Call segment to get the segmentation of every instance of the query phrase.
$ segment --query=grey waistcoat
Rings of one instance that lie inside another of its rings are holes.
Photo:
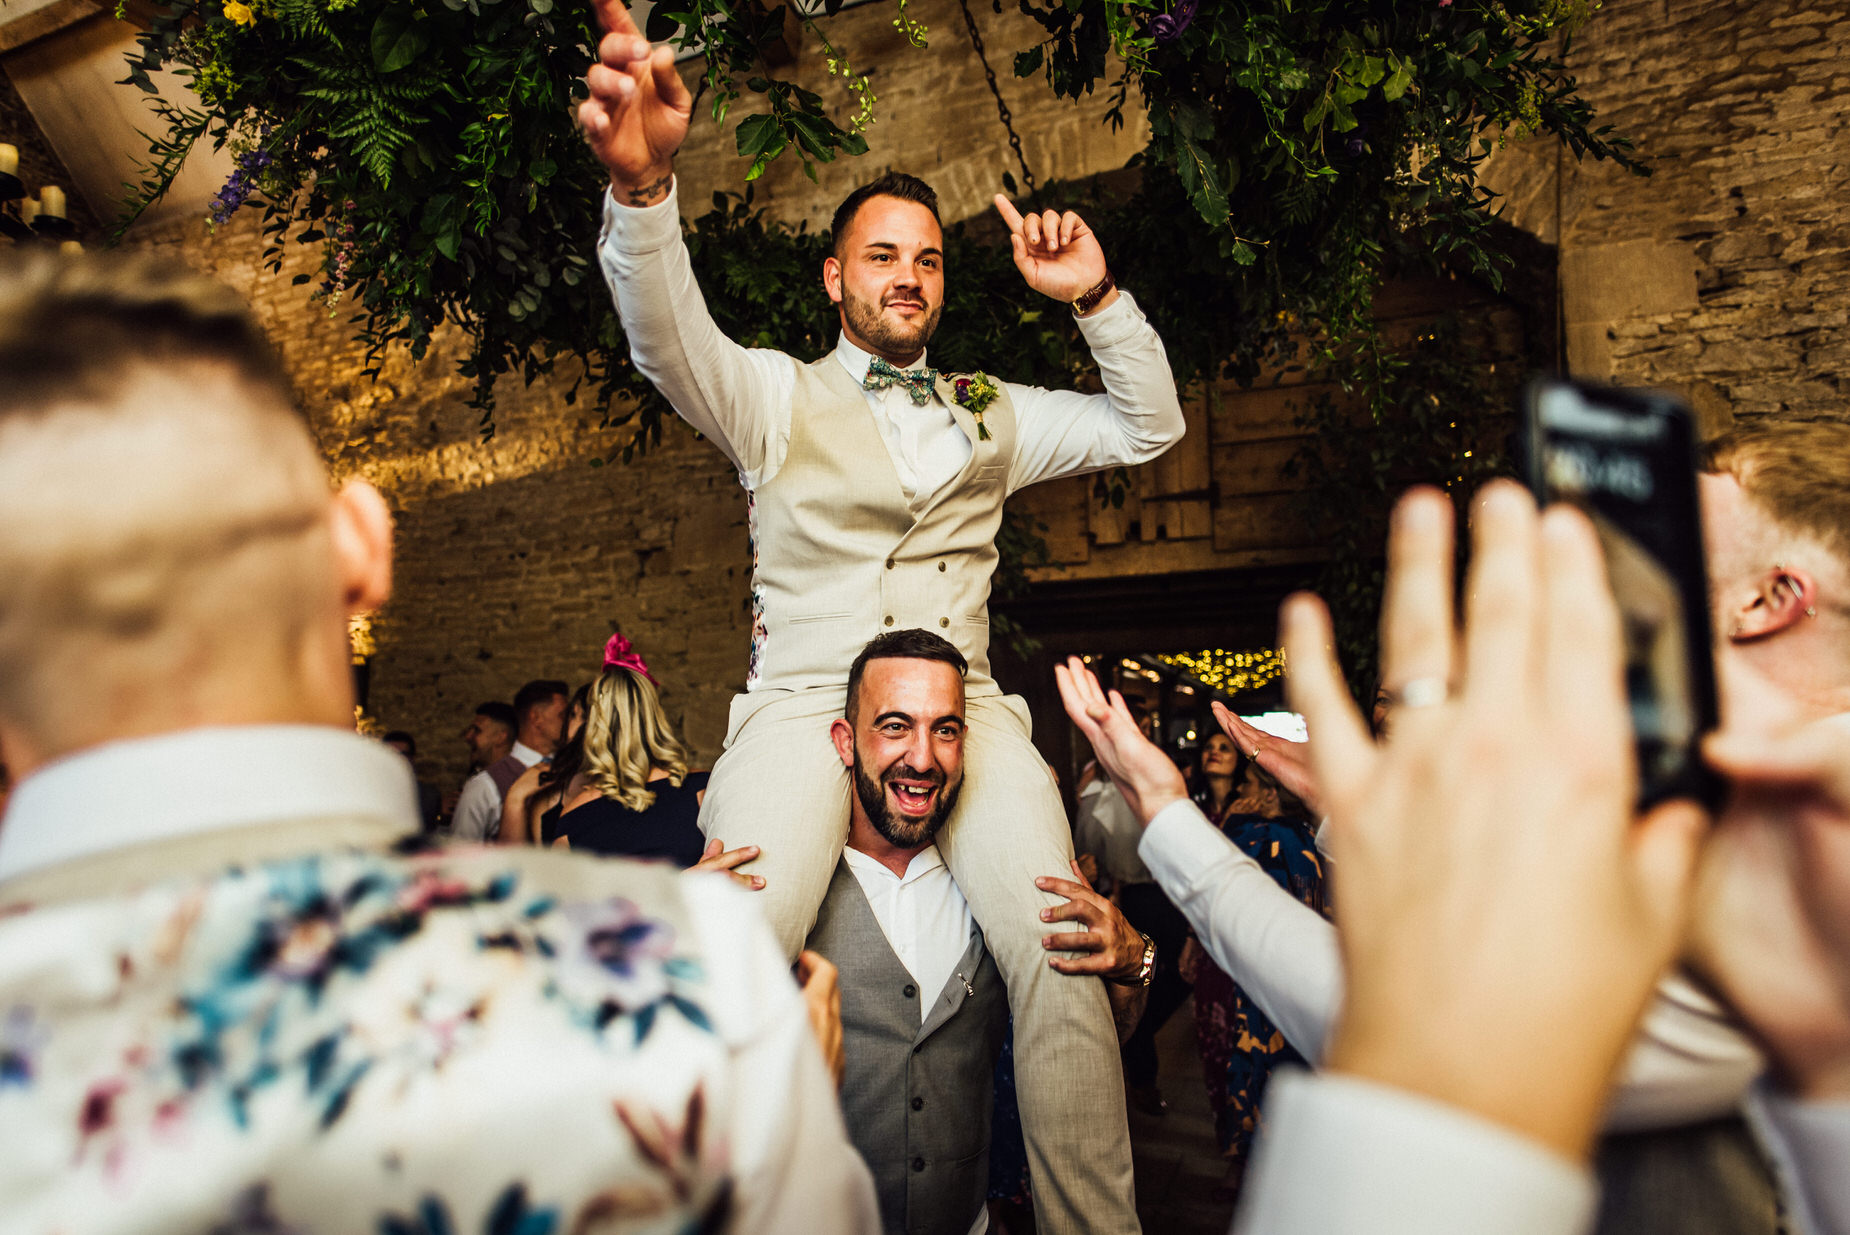
[[[883,1226],[888,1235],[964,1235],[986,1198],[994,1065],[1007,1027],[1007,991],[978,933],[921,1025],[920,992],[887,940],[846,860],[838,866],[807,946],[829,958],[840,970],[845,1066],[841,1097],[849,1138],[867,1161],[875,1180]]]

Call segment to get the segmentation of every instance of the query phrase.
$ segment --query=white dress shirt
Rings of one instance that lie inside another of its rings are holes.
[[[731,1195],[729,1229],[815,1235],[879,1230],[871,1177],[851,1145],[801,998],[755,900],[723,878],[532,850],[454,849],[407,858],[387,853],[391,840],[419,831],[413,772],[390,747],[329,726],[259,726],[197,730],[97,747],[47,766],[18,785],[0,831],[0,1035],[26,1062],[0,1089],[0,1126],[12,1134],[0,1159],[0,1208],[7,1231],[136,1230],[156,1235],[259,1223],[375,1230],[382,1217],[436,1204],[457,1230],[480,1230],[519,1184],[532,1211],[551,1209],[561,1227],[616,1202],[682,1228],[716,1195]],[[228,1025],[199,1075],[188,1078],[168,1047]],[[101,1128],[81,1128],[72,1114],[94,1094],[112,1095]],[[275,955],[248,943],[298,913],[301,923]],[[649,917],[674,901],[694,948]],[[314,997],[301,996],[300,965],[328,965]],[[607,1018],[653,1001],[660,1012],[645,1026]],[[698,1155],[682,1147],[682,1125],[707,1128]],[[268,1006],[265,1034],[239,1029],[242,1016]],[[302,1049],[314,1040],[331,1045],[320,1067]],[[255,1076],[246,1110],[234,1081]],[[339,1106],[324,1105],[333,1084],[349,1086]],[[145,845],[151,857],[125,863],[122,851]],[[321,950],[346,935],[360,948]],[[66,890],[44,900],[47,878]]]
[[[913,855],[903,876],[898,875],[880,861],[851,847],[844,850],[844,857],[861,887],[887,941],[918,987],[921,1025],[927,1018],[970,944],[975,928],[971,910],[934,844]]]
[[[171,839],[202,831],[318,817],[362,816],[388,820],[415,834],[420,827],[415,779],[409,764],[391,748],[341,729],[307,724],[201,728],[94,747],[50,763],[20,782],[9,801],[0,832],[0,881],[59,863],[94,856],[135,844]]]
[[[707,311],[682,236],[675,191],[662,202],[643,208],[624,206],[606,194],[600,260],[631,347],[632,361],[691,426],[716,444],[737,469],[748,491],[768,482],[780,469],[789,443],[796,360],[780,351],[743,347],[722,334]],[[1128,292],[1121,291],[1117,302],[1077,321],[1099,369],[1106,394],[1091,395],[1005,383],[1015,411],[1018,436],[1007,485],[1009,493],[1035,482],[1154,459],[1181,437],[1185,425],[1163,345]],[[917,408],[903,390],[893,387],[866,396],[914,510],[959,473],[973,448],[939,397]],[[843,338],[834,353],[855,382],[864,380],[870,356]]]
[[[1164,890],[1187,917],[1208,953],[1246,992],[1308,1061],[1318,1062],[1342,998],[1342,973],[1335,926],[1286,892],[1186,800],[1161,810],[1145,831],[1138,852]],[[1662,981],[1626,1063],[1608,1113],[1607,1129],[1617,1131],[1674,1125],[1736,1112],[1748,1086],[1764,1067],[1761,1055],[1718,1006],[1684,979],[1673,976]]]
[[[484,767],[465,782],[452,818],[450,834],[456,840],[480,842],[495,838],[499,832],[504,794]],[[508,753],[527,769],[547,758],[541,753],[517,740]]]
[[[1366,1231],[1374,1235],[1426,1235],[1459,1232],[1487,1235],[1583,1235],[1592,1225],[1598,1192],[1591,1171],[1499,1125],[1424,1097],[1341,1074],[1309,1074],[1291,1067],[1275,1075],[1266,1092],[1266,1129],[1259,1138],[1233,1230],[1254,1235],[1314,1235]],[[1770,1153],[1796,1235],[1850,1235],[1850,1102],[1799,1102],[1759,1084],[1748,1111]]]
[[[1589,1229],[1597,1201],[1597,1188],[1589,1170],[1499,1125],[1426,1098],[1345,1075],[1284,1068],[1272,1077],[1266,1092],[1266,1128],[1258,1139],[1233,1228],[1240,1235],[1337,1235],[1356,1232],[1384,1235],[1575,1235]]]

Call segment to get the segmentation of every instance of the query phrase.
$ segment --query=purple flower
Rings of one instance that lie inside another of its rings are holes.
[[[209,202],[210,221],[215,225],[223,224],[239,209],[256,189],[256,177],[275,160],[265,148],[257,147],[239,154],[236,158],[236,169],[221,190]]]
[[[1157,15],[1150,24],[1150,33],[1158,44],[1172,43],[1187,30],[1196,12],[1198,0],[1178,0],[1172,13]]]

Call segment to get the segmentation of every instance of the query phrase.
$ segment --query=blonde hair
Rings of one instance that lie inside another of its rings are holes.
[[[1728,432],[1708,445],[1703,454],[1703,470],[1732,477],[1750,499],[1787,532],[1811,536],[1842,562],[1850,562],[1850,440],[1850,423],[1835,421],[1796,421],[1758,424]]]
[[[46,749],[69,750],[102,736],[113,712],[148,717],[167,703],[182,711],[210,693],[236,695],[236,666],[257,663],[286,667],[302,634],[323,619],[333,558],[325,519],[331,497],[324,467],[271,348],[243,302],[224,285],[170,262],[31,256],[0,260],[0,582],[0,708]]]
[[[652,770],[665,769],[671,784],[679,788],[687,774],[689,758],[686,749],[672,731],[653,684],[645,676],[625,667],[607,668],[591,687],[584,733],[584,763],[586,779],[605,796],[638,813],[654,804],[656,793],[647,787]]]

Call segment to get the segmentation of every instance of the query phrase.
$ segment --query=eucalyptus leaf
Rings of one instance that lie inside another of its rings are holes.
[[[374,67],[382,74],[394,73],[410,65],[428,47],[428,39],[419,27],[417,10],[405,5],[389,5],[381,9],[372,27],[370,45]]]

